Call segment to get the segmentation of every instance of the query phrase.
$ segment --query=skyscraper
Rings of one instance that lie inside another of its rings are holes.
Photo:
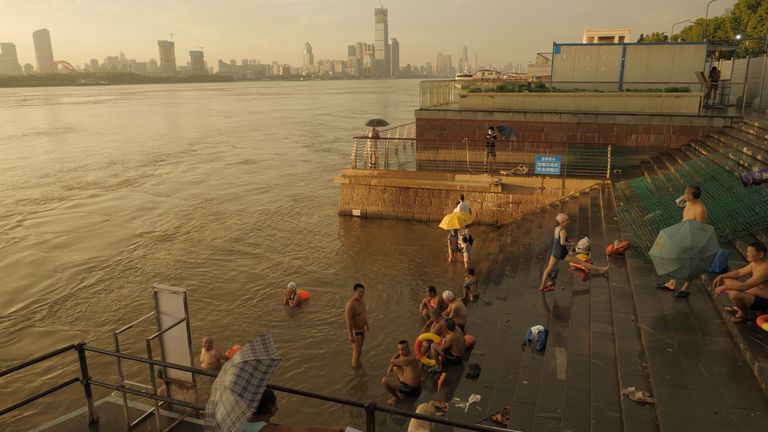
[[[11,43],[0,43],[0,75],[18,75],[22,74],[22,69],[18,61],[17,53],[15,44]]]
[[[201,50],[193,50],[189,51],[190,59],[190,73],[199,75],[206,74],[207,70],[204,59],[204,52]]]
[[[158,40],[159,54],[160,59],[159,68],[161,74],[175,74],[177,69],[176,68],[175,47],[175,43],[172,41],[162,40]]]
[[[374,41],[375,53],[374,59],[375,59],[374,69],[378,77],[386,77],[390,76],[390,53],[388,31],[388,10],[382,7],[380,8],[375,8],[375,37]]]
[[[399,51],[399,43],[396,38],[392,38],[390,48],[391,53],[390,57],[391,65],[390,76],[394,78],[398,77],[400,72]]]
[[[314,57],[312,48],[311,44],[307,41],[305,44],[304,48],[303,59],[303,65],[305,69],[309,69],[314,63]]]
[[[39,72],[43,72],[48,64],[54,60],[51,43],[50,34],[47,29],[41,29],[33,32],[33,39],[37,63],[37,69]]]

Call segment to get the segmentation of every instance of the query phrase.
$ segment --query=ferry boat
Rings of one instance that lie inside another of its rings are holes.
[[[111,84],[107,81],[93,78],[87,78],[83,79],[80,79],[76,81],[75,85],[78,86],[100,86],[107,85]]]

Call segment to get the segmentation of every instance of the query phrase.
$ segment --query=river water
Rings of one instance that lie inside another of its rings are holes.
[[[379,382],[399,338],[413,339],[420,325],[416,310],[425,286],[460,289],[464,269],[446,262],[445,232],[430,224],[342,217],[337,214],[338,190],[332,178],[350,163],[351,137],[363,132],[362,122],[371,117],[384,117],[394,125],[412,121],[418,102],[418,80],[285,82],[27,89],[0,89],[0,347],[0,369],[59,346],[82,340],[99,347],[113,349],[112,332],[152,311],[151,285],[158,282],[188,289],[194,355],[203,336],[212,335],[222,349],[270,329],[283,358],[271,382],[362,401],[386,399]],[[78,373],[74,353],[0,379],[0,397],[3,407]],[[344,330],[343,307],[358,280],[366,284],[371,331],[366,342],[362,371],[350,370],[350,349]],[[75,386],[0,419],[0,430],[25,430],[83,405],[81,388]],[[361,424],[362,412],[283,395],[280,420],[301,424]],[[300,310],[288,311],[281,304],[281,293],[289,280],[313,292],[313,298]],[[88,355],[94,378],[115,382],[116,370],[114,360]],[[148,325],[126,333],[126,346],[141,356],[144,338],[154,331]],[[128,365],[129,370],[146,382],[145,369]],[[477,248],[478,261],[487,252]]]

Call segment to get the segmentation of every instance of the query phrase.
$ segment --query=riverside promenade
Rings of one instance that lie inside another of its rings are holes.
[[[624,257],[611,257],[609,274],[581,282],[570,275],[562,262],[555,292],[542,294],[537,290],[545,258],[549,255],[555,214],[563,212],[570,216],[569,235],[573,240],[588,235],[593,242],[592,260],[599,264],[605,262],[604,245],[620,237],[609,186],[601,186],[524,217],[518,223],[498,229],[506,243],[492,261],[479,265],[481,300],[470,306],[467,333],[477,337],[477,347],[465,358],[464,367],[450,368],[442,391],[436,391],[437,374],[427,375],[419,400],[405,400],[398,408],[412,411],[421,402],[437,399],[450,403],[446,419],[499,427],[487,418],[507,405],[512,409],[508,429],[524,431],[678,431],[689,430],[726,431],[763,430],[768,422],[768,399],[732,340],[718,311],[702,286],[697,286],[690,298],[682,301],[653,288],[654,273],[650,265],[629,253]],[[546,351],[536,352],[521,343],[528,327],[540,323],[550,330]],[[621,394],[622,388],[633,387],[650,392],[657,402],[653,404],[636,402]],[[390,416],[376,425],[390,431],[407,430],[407,420]],[[476,381],[464,376],[469,363],[480,363],[483,372]],[[472,393],[482,397],[466,410],[454,404],[466,401]],[[435,425],[435,431],[448,431],[447,427]]]

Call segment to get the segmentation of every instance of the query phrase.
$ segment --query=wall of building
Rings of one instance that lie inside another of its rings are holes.
[[[494,177],[487,175],[468,175],[428,172],[400,172],[377,170],[358,170],[346,169],[334,181],[341,186],[339,201],[339,215],[419,221],[426,222],[437,222],[454,209],[460,193],[464,193],[467,200],[471,202],[476,224],[494,225],[509,223],[524,213],[541,207],[596,184],[596,180],[576,180],[548,179],[529,177]]]

